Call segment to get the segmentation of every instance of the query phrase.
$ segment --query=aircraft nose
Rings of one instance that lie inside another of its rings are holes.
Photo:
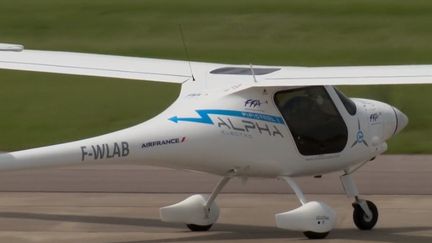
[[[397,134],[405,128],[408,124],[409,120],[407,116],[402,112],[398,109],[394,107],[393,108],[396,118],[396,126],[394,134]]]

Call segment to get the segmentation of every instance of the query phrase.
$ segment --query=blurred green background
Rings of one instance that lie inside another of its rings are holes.
[[[432,1],[407,0],[265,0],[221,0],[215,1],[193,0],[180,1],[170,0],[36,0],[1,0],[0,5],[0,42],[19,43],[31,49],[62,50],[162,58],[185,59],[178,27],[182,23],[192,60],[201,61],[287,65],[324,66],[339,65],[414,64],[432,64]],[[157,114],[175,100],[179,91],[178,85],[125,80],[9,71],[0,71],[0,150],[8,151],[63,142],[105,133],[139,123]],[[410,125],[404,132],[390,142],[390,153],[432,153],[432,113],[430,108],[432,85],[407,86],[349,87],[341,88],[350,96],[378,99],[396,105],[410,117]]]

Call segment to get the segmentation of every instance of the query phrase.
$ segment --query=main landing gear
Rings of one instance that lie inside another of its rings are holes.
[[[275,215],[276,223],[277,227],[290,230],[303,232],[306,237],[310,239],[324,239],[334,227],[336,220],[336,215],[334,211],[323,202],[313,201],[307,201],[303,193],[296,183],[289,177],[283,176],[282,178],[288,183],[295,193],[301,204],[301,206],[293,210],[281,213]],[[216,197],[231,178],[237,175],[236,170],[231,170],[222,178],[209,196],[197,194],[193,195],[178,203],[170,206],[164,207],[160,209],[160,214],[162,221],[169,222],[184,223],[192,231],[208,231],[217,220],[219,216],[219,209],[215,202]],[[353,205],[354,209],[353,218],[355,225],[362,230],[370,230],[376,225],[378,218],[378,212],[377,208],[372,202],[360,199],[358,191],[348,171],[340,178],[347,196],[355,199]]]
[[[302,206],[293,210],[275,215],[277,227],[280,228],[296,231],[301,231],[308,239],[322,239],[326,237],[334,227],[336,220],[336,214],[331,208],[322,202],[314,201],[307,201],[298,185],[289,177],[282,177],[290,186],[294,191]]]
[[[204,225],[190,224],[186,224],[187,227],[192,231],[199,232],[208,231],[213,225],[214,224]]]
[[[340,177],[343,187],[348,197],[353,198],[355,200],[352,205],[354,209],[353,214],[353,220],[355,225],[361,230],[369,230],[373,229],[376,224],[378,220],[378,210],[376,206],[373,202],[365,200],[359,198],[359,193],[357,188],[350,174],[347,173]]]
[[[219,207],[216,205],[215,200],[217,196],[232,177],[236,176],[236,170],[231,170],[222,178],[214,189],[210,196],[197,194],[193,195],[178,203],[170,206],[164,207],[160,209],[160,214],[162,221],[168,222],[185,223],[188,228],[192,231],[208,231],[217,220],[219,216]]]

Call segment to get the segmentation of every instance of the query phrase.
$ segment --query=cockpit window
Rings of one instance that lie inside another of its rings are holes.
[[[350,115],[355,115],[357,111],[357,108],[355,103],[349,98],[345,96],[342,92],[335,88],[335,90],[337,94],[341,100],[346,109]]]
[[[292,134],[300,153],[307,156],[312,155],[327,154],[341,152],[346,146],[348,138],[348,131],[344,121],[326,90],[321,86],[315,87],[307,87],[298,89],[279,92],[274,95],[275,103],[282,114]]]

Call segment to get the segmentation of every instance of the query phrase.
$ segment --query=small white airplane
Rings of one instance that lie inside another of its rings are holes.
[[[301,203],[299,208],[275,215],[277,227],[285,229],[304,232],[305,236],[312,239],[325,238],[334,227],[336,219],[335,212],[323,202],[307,200],[293,178],[304,176],[318,176],[326,173],[342,171],[341,181],[346,194],[354,199],[353,221],[360,230],[372,230],[378,219],[378,209],[372,202],[361,199],[351,175],[362,166],[387,150],[387,140],[399,133],[408,123],[408,117],[393,106],[378,101],[363,99],[349,99],[332,85],[432,84],[432,65],[319,67],[285,67],[219,64],[79,53],[25,50],[22,45],[0,44],[0,69],[8,69],[177,83],[182,85],[180,96],[171,106],[154,118],[136,126],[105,135],[74,142],[1,154],[0,159],[0,170],[10,170],[49,166],[117,161],[121,163],[136,162],[148,165],[204,172],[221,176],[220,181],[210,195],[194,195],[174,205],[160,208],[160,216],[163,221],[184,223],[193,231],[208,231],[218,218],[220,212],[214,200],[229,180],[234,177],[245,178],[252,177],[284,179],[293,190]]]

